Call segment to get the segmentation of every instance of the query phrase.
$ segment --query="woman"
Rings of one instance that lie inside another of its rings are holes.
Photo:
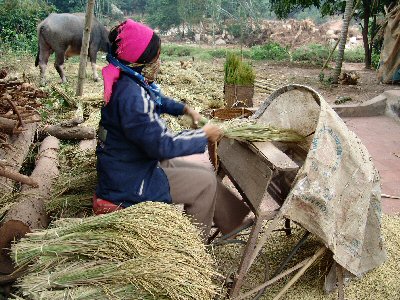
[[[111,53],[106,57],[110,64],[103,69],[105,106],[101,109],[101,118],[98,137],[97,157],[98,185],[96,191],[98,197],[125,207],[144,201],[155,201],[184,204],[185,211],[194,218],[203,230],[204,238],[208,236],[213,221],[223,233],[229,233],[240,225],[249,211],[247,206],[216,180],[214,173],[204,167],[178,159],[177,157],[204,152],[208,141],[217,141],[221,136],[221,129],[214,125],[206,125],[200,129],[183,131],[174,135],[165,126],[160,117],[162,113],[178,116],[185,114],[190,116],[195,124],[200,120],[201,115],[189,107],[164,96],[153,82],[159,70],[160,63],[159,59],[161,43],[160,38],[149,27],[128,19],[110,32]]]

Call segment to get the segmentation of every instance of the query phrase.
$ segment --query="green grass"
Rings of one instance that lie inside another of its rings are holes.
[[[292,61],[311,63],[315,65],[323,65],[326,60],[328,57],[331,50],[331,49],[326,46],[318,44],[310,44],[297,49],[292,53]]]
[[[196,60],[200,60],[204,61],[211,60],[215,58],[225,58],[228,53],[234,53],[240,55],[241,52],[239,48],[226,48],[216,47],[214,48],[206,46],[190,45],[167,44],[163,44],[161,52],[161,58],[164,60],[184,60],[192,57]],[[244,58],[251,58],[250,49],[243,49],[242,54]]]
[[[259,46],[253,46],[251,49],[251,58],[255,60],[263,60],[282,61],[286,61],[290,59],[290,56],[288,50],[284,47],[277,43],[273,42],[274,43],[269,43]]]
[[[168,44],[164,44],[162,48],[162,60],[185,60],[193,58],[196,60],[206,61],[218,58],[222,59],[227,57],[227,54],[233,53],[247,59],[255,60],[280,61],[292,61],[299,62],[321,66],[326,60],[329,55],[331,48],[325,45],[317,44],[310,44],[294,50],[290,53],[288,49],[277,43],[273,42],[262,45],[258,45],[240,50],[239,46],[234,48],[220,47],[213,48],[208,46]],[[361,47],[355,49],[345,50],[344,62],[364,62],[364,49]],[[337,54],[337,49],[331,59],[334,60]]]

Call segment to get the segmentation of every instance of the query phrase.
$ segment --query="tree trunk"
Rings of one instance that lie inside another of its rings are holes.
[[[34,123],[25,125],[26,130],[21,133],[17,135],[11,136],[10,141],[11,148],[4,148],[0,149],[0,157],[8,164],[13,171],[19,172],[23,163],[29,152],[32,143],[34,139],[35,134],[37,127],[37,123]],[[2,177],[0,179],[0,194],[3,195],[12,191],[14,183],[9,179]]]
[[[8,134],[13,134],[17,127],[18,123],[18,121],[6,118],[0,117],[0,127],[1,131],[2,131]]]
[[[96,132],[94,128],[85,126],[63,127],[59,125],[51,125],[44,128],[43,131],[45,133],[58,138],[58,139],[69,140],[75,140],[94,139],[96,136]]]
[[[57,138],[53,137],[47,137],[42,143],[38,155],[38,159],[34,170],[30,176],[39,184],[38,188],[32,188],[23,184],[21,195],[20,193],[18,200],[9,210],[5,215],[2,226],[0,229],[0,245],[1,249],[0,256],[0,273],[9,274],[14,271],[14,267],[9,255],[9,249],[13,240],[20,238],[32,230],[45,228],[48,226],[49,220],[45,208],[45,202],[50,196],[51,187],[54,181],[57,177],[59,173],[58,166],[58,156],[59,142]]]
[[[340,76],[343,60],[345,47],[347,39],[349,23],[352,15],[353,0],[346,0],[346,4],[344,17],[340,40],[339,44],[338,55],[334,72],[333,79],[333,83],[337,84],[338,82],[339,74]]]
[[[371,15],[371,0],[363,0],[363,6],[364,14],[362,32],[363,39],[363,43],[365,54],[364,58],[365,64],[365,68],[367,69],[371,69],[372,52],[370,48],[369,37],[369,19]]]
[[[83,92],[83,87],[84,81],[86,74],[86,69],[88,53],[92,23],[94,11],[95,0],[88,0],[87,4],[85,21],[85,25],[83,33],[82,44],[80,56],[80,61],[78,77],[78,81],[76,93],[76,96],[82,96]]]

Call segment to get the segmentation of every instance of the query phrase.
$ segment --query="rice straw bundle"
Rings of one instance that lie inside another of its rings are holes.
[[[70,219],[58,221],[54,228],[29,234],[11,248],[16,265],[30,265],[28,272],[18,283],[24,295],[34,299],[61,299],[67,292],[69,299],[162,299],[212,299],[215,293],[215,287],[211,280],[216,274],[213,269],[214,264],[211,256],[207,254],[196,227],[173,206],[154,202],[145,202],[113,213],[82,219]]]
[[[294,142],[300,142],[304,140],[304,137],[293,130],[289,129],[282,129],[273,127],[261,123],[257,123],[254,121],[245,120],[241,119],[234,119],[229,121],[223,122],[221,127],[223,131],[224,136],[233,139],[241,141],[258,142],[271,141]]]
[[[296,131],[289,129],[276,128],[266,124],[258,123],[254,120],[242,119],[234,119],[222,122],[213,120],[211,122],[221,128],[224,136],[233,139],[241,141],[258,142],[272,141],[293,142],[299,142],[304,141],[304,136],[300,135]],[[208,121],[205,117],[200,122],[203,127]]]

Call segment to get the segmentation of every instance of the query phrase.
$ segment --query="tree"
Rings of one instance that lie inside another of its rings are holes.
[[[39,22],[45,18],[50,13],[55,9],[42,0],[5,0],[0,2],[0,46],[6,46],[16,50],[29,50],[33,52],[37,52],[37,33],[36,28]]]
[[[354,13],[356,14],[355,18],[360,21],[360,25],[362,29],[363,43],[365,54],[365,67],[369,69],[371,66],[373,45],[374,45],[375,38],[380,28],[377,22],[377,17],[385,13],[385,7],[389,8],[389,9],[394,7],[398,0],[361,0],[361,7]],[[289,13],[298,9],[302,9],[310,7],[314,5],[320,9],[322,15],[332,15],[344,12],[346,1],[328,0],[271,0],[271,7],[278,17],[282,18],[287,17]]]
[[[84,0],[48,0],[47,2],[50,4],[54,5],[56,7],[58,11],[63,13],[66,12],[75,12],[80,11],[80,12],[84,11],[86,3],[86,1]]]
[[[344,54],[345,45],[347,40],[349,23],[352,16],[353,0],[346,0],[346,5],[345,9],[344,20],[341,32],[341,35],[339,43],[338,55],[336,61],[336,66],[334,72],[333,79],[333,83],[337,84],[338,83],[338,79],[341,72],[342,65]]]
[[[95,0],[88,0],[86,9],[85,24],[82,40],[82,45],[80,55],[80,62],[78,76],[78,81],[76,93],[76,96],[82,96],[83,92],[83,87],[84,81],[86,74],[86,67],[88,55],[89,44],[92,25],[93,18],[94,16],[94,12]]]
[[[203,0],[178,0],[178,13],[183,23],[187,23],[189,26],[189,30],[192,25],[197,24],[202,20],[203,14],[206,8],[206,2]]]
[[[146,19],[147,23],[152,27],[155,28],[157,27],[160,31],[164,32],[168,31],[172,27],[176,26],[176,27],[180,25],[182,21],[180,16],[178,12],[178,0],[149,0],[147,3],[146,9],[148,16]]]

